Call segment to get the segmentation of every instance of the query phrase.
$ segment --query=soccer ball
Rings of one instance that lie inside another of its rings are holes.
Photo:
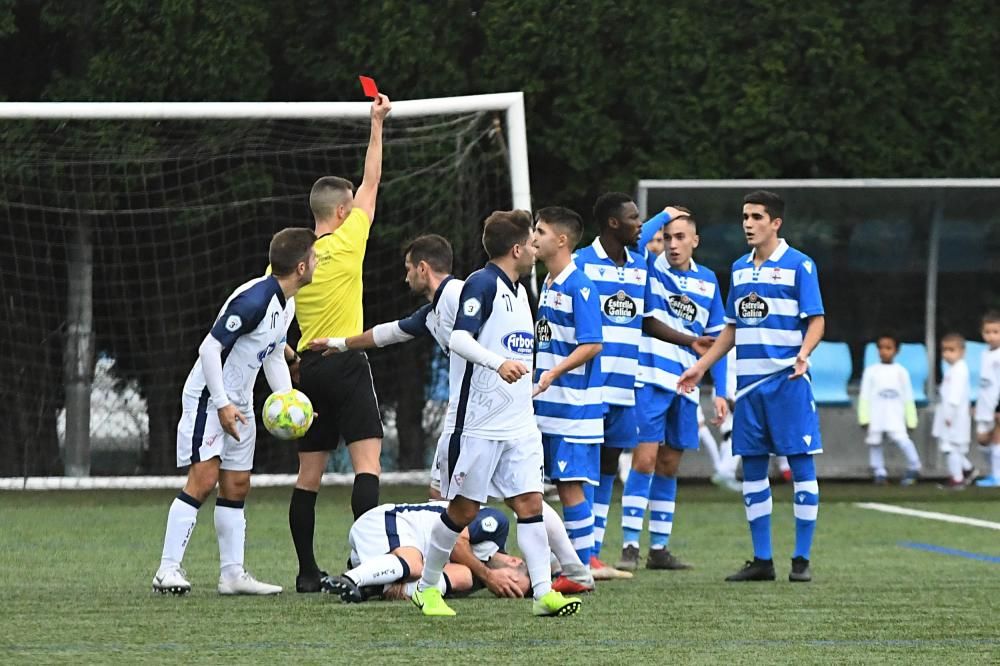
[[[262,417],[265,428],[275,437],[284,440],[298,439],[306,433],[314,419],[314,414],[311,402],[305,394],[298,390],[293,389],[288,391],[272,393],[266,400],[263,407]]]

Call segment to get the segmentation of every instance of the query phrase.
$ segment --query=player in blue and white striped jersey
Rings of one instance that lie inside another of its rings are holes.
[[[668,551],[677,491],[677,472],[684,450],[699,448],[699,392],[677,393],[677,377],[694,363],[697,357],[691,347],[670,344],[644,336],[638,378],[642,385],[637,392],[640,443],[634,453],[627,485],[637,476],[649,487],[650,517],[650,553],[646,567],[652,569],[689,569]],[[662,228],[665,251],[651,262],[648,310],[656,319],[675,330],[697,336],[716,336],[724,327],[724,305],[715,273],[694,261],[693,253],[699,242],[695,220],[688,210],[681,208],[686,215],[671,219],[663,212],[652,220],[666,223]],[[638,566],[640,536],[644,518],[644,498],[626,493],[623,502],[623,554],[617,568],[633,569]],[[722,360],[711,367],[716,392],[715,407],[718,422],[726,416],[726,360]]]
[[[591,564],[596,578],[631,577],[604,565],[599,558],[618,461],[622,450],[632,450],[638,443],[638,429],[635,411],[635,391],[640,336],[644,331],[668,342],[690,344],[695,340],[692,336],[678,332],[647,316],[646,300],[648,267],[645,253],[634,247],[642,234],[638,207],[627,194],[612,192],[600,196],[593,207],[600,234],[590,246],[580,249],[574,256],[574,263],[593,281],[599,292],[602,312],[602,336],[601,369],[605,377],[603,396],[605,404],[604,439],[601,453],[600,484],[594,492],[595,541]]]
[[[278,594],[283,588],[257,581],[243,568],[246,525],[244,505],[250,484],[256,437],[253,409],[253,385],[262,366],[268,382],[275,393],[293,388],[283,352],[288,328],[295,311],[293,295],[311,280],[316,266],[315,233],[306,229],[286,229],[275,234],[268,249],[273,274],[252,280],[238,287],[226,301],[199,348],[199,356],[184,385],[182,397],[183,413],[177,429],[177,467],[190,466],[185,486],[172,503],[168,514],[161,562],[153,581],[153,589],[162,593],[185,594],[192,588],[180,567],[201,505],[215,488],[219,488],[215,511],[215,525],[219,544],[221,569],[218,590],[219,594]]]
[[[594,515],[584,493],[584,484],[599,485],[600,445],[604,436],[604,407],[600,361],[602,326],[598,291],[594,284],[573,262],[571,253],[583,234],[582,219],[574,211],[559,207],[547,207],[536,212],[536,228],[533,242],[537,256],[545,265],[549,273],[543,282],[535,328],[536,343],[534,408],[537,424],[543,436],[546,476],[556,485],[561,500],[566,527],[581,562],[589,564],[593,540]],[[561,589],[565,592],[582,592],[587,590],[581,585],[578,589]]]
[[[728,581],[771,580],[775,578],[771,546],[770,519],[772,502],[767,473],[770,453],[787,456],[793,477],[796,538],[790,581],[811,581],[809,559],[819,499],[813,455],[822,451],[818,417],[808,374],[808,357],[822,339],[825,321],[816,265],[811,258],[792,248],[777,235],[783,222],[784,202],[777,194],[758,190],[743,198],[743,229],[752,251],[733,263],[731,287],[726,305],[726,326],[711,349],[678,379],[679,389],[692,391],[708,367],[724,356],[735,343],[737,384],[733,431],[733,453],[743,457],[744,479],[744,499],[754,550],[754,559],[738,572],[728,577]]]

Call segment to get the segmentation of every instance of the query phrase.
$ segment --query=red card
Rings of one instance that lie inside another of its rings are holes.
[[[378,98],[379,92],[375,82],[371,77],[361,75],[359,77],[363,90],[365,96],[373,99]]]

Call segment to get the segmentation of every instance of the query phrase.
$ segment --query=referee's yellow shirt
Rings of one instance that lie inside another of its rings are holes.
[[[299,352],[306,350],[310,340],[325,337],[347,337],[361,334],[363,330],[362,286],[362,269],[371,223],[365,211],[355,206],[341,226],[331,233],[321,236],[315,244],[317,264],[312,282],[299,290],[295,297],[296,315],[302,334],[298,347]]]

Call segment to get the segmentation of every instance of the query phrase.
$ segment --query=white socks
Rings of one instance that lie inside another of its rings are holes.
[[[360,587],[372,585],[384,585],[407,579],[410,573],[409,566],[398,556],[391,554],[385,554],[363,563],[344,574]]]
[[[543,501],[542,505],[543,509],[542,515],[549,546],[553,554],[561,566],[576,564],[583,565],[568,535],[566,527],[558,513]]]
[[[963,478],[963,464],[965,456],[961,453],[953,450],[947,453],[947,463],[949,475],[953,482],[958,483],[962,482]]]
[[[534,517],[524,518],[517,518],[517,541],[528,568],[529,576],[532,586],[534,599],[538,599],[551,590],[551,575],[549,563],[550,550],[542,514]]]
[[[182,491],[173,501],[169,509],[160,566],[160,570],[176,568],[180,566],[188,543],[196,523],[197,513],[202,504]]]
[[[885,466],[883,448],[881,444],[875,444],[873,445],[869,445],[869,465],[873,472],[874,476],[879,477],[884,477],[888,475]]]
[[[421,590],[438,586],[444,567],[448,562],[455,544],[462,530],[450,518],[447,513],[442,513],[440,521],[436,523],[432,529],[430,540],[425,558],[422,576],[416,588]]]
[[[223,578],[231,580],[241,575],[244,570],[244,557],[246,526],[244,508],[245,500],[230,500],[218,497],[214,516],[220,555],[220,571]]]

